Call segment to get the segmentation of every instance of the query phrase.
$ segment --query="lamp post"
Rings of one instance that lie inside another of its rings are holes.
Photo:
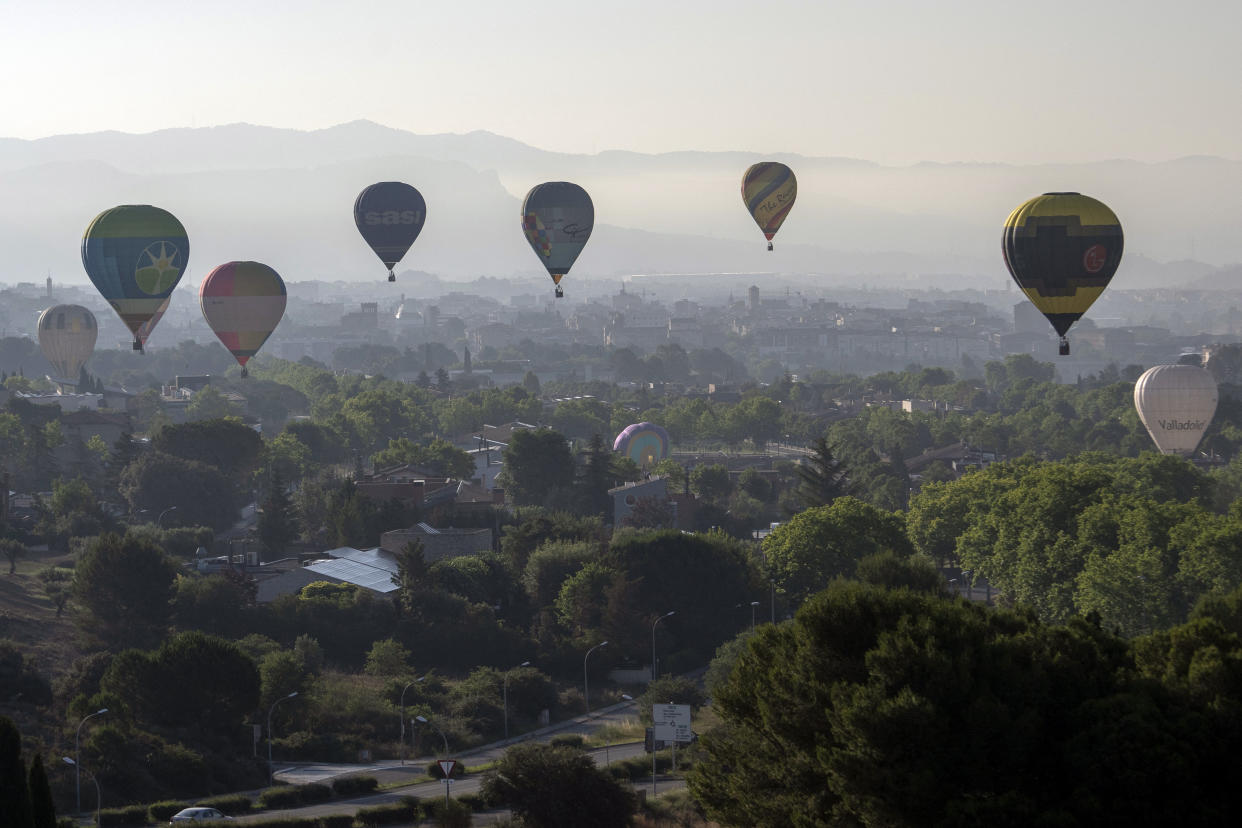
[[[76,800],[77,805],[76,812],[81,814],[80,777],[80,734],[83,726],[89,719],[109,712],[107,707],[100,709],[93,713],[89,714],[81,720],[76,730],[75,737],[75,753],[74,760],[71,764],[75,765],[75,778]]]
[[[759,600],[750,602],[751,614],[751,632],[753,633],[755,626],[755,616],[756,608],[759,604]]]
[[[404,699],[406,691],[412,686],[425,680],[428,677],[425,675],[407,684],[403,689],[400,698],[400,764],[404,766],[405,750],[404,734],[405,728],[405,710]]]
[[[589,702],[589,681],[587,669],[587,661],[591,653],[600,648],[608,645],[609,641],[605,641],[589,649],[584,656],[584,698],[587,715],[590,711]]]
[[[276,706],[282,701],[296,697],[299,691],[294,691],[289,694],[274,701],[269,710],[267,717],[268,752],[269,772],[269,785],[273,784],[274,780],[274,775],[272,755],[272,728],[271,724],[272,714]]]
[[[169,507],[161,512],[157,520],[157,527],[162,528],[162,521],[165,515],[173,511],[175,511],[179,508],[175,505],[170,507]]]
[[[503,686],[504,729],[504,737],[507,741],[509,737],[508,714],[508,693],[507,689],[509,677],[509,672],[506,672],[504,677]],[[524,661],[515,668],[525,667],[530,665],[530,661]]]
[[[436,725],[425,717],[420,715],[415,717],[415,720],[422,724],[430,724],[441,736],[444,743],[444,752],[447,757],[449,752],[447,738],[441,729]]]
[[[651,669],[653,682],[658,676],[656,650],[656,628],[660,621],[675,614],[675,611],[671,611],[656,618],[652,626],[652,667]]]
[[[88,770],[88,774],[96,786],[97,795],[95,822],[98,827],[100,821],[101,797],[100,787],[96,776]],[[62,762],[75,767],[75,773],[80,773],[80,766],[75,760],[68,757],[62,757]],[[80,809],[80,800],[79,802],[79,811]]]

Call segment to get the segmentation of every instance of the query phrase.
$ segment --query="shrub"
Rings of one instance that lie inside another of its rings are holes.
[[[323,818],[306,817],[287,816],[278,817],[247,823],[248,827],[259,828],[320,828],[320,820]]]
[[[150,821],[159,823],[168,821],[172,815],[189,806],[185,802],[174,800],[167,800],[149,804],[147,808]]]
[[[332,789],[327,785],[319,783],[310,783],[297,787],[301,795],[301,800],[303,804],[312,804],[325,802],[332,798]]]
[[[400,802],[359,809],[356,815],[357,821],[368,828],[399,823],[417,822],[419,815],[419,801],[417,797],[407,796],[402,798]]]
[[[112,809],[103,809],[99,811],[99,822],[100,828],[130,828],[147,825],[147,810],[145,806],[136,805]]]
[[[473,812],[482,811],[489,807],[483,796],[479,794],[466,793],[458,796],[456,800]]]
[[[347,776],[337,778],[332,781],[332,790],[339,796],[347,796],[367,793],[376,789],[378,785],[377,778],[368,776]]]
[[[335,814],[321,817],[320,821],[322,828],[352,828],[356,818],[350,814]]]
[[[584,737],[580,734],[558,734],[550,739],[550,744],[554,747],[570,747],[580,749],[584,746]]]
[[[197,806],[214,808],[227,815],[234,816],[249,813],[253,807],[251,799],[243,794],[225,794],[197,801]]]
[[[472,823],[471,811],[467,806],[457,799],[442,800],[438,799],[428,802],[426,806],[427,816],[442,828],[469,828]]]
[[[301,786],[280,786],[266,789],[260,793],[258,800],[259,807],[265,809],[271,809],[292,808],[302,805],[304,801]]]

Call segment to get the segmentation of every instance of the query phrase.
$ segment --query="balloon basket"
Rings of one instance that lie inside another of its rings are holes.
[[[388,282],[395,282],[396,280],[395,278],[395,274],[391,271],[390,270],[388,277]]]
[[[249,376],[247,367],[243,367],[241,371],[241,378],[245,379]]]
[[[769,241],[767,245],[767,249],[770,253],[772,250],[773,252],[774,246],[773,242]]]
[[[132,350],[138,352],[143,352],[143,346],[141,342],[136,339],[132,344]]]
[[[1068,341],[1065,337],[1061,337],[1059,345],[1059,356],[1066,356],[1070,355],[1070,347]]]
[[[563,288],[558,285],[555,289],[555,298],[563,298],[564,294]]]

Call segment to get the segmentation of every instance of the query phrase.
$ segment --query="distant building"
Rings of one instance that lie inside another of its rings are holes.
[[[305,586],[318,581],[342,584],[351,584],[381,595],[393,592],[398,588],[392,580],[398,571],[396,556],[380,548],[365,550],[343,547],[324,552],[324,557],[301,567],[291,568],[270,577],[256,577],[257,592],[256,597],[258,603],[268,603],[281,596],[300,592]]]
[[[381,550],[394,555],[404,549],[406,545],[415,540],[422,541],[424,561],[428,563],[443,559],[468,555],[477,555],[492,551],[492,537],[490,528],[434,528],[425,523],[419,523],[412,527],[384,532],[381,536]]]
[[[608,493],[613,501],[613,525],[617,527],[624,525],[624,521],[631,516],[640,499],[650,498],[669,503],[674,516],[674,525],[677,525],[676,504],[669,500],[666,478],[656,476],[643,481],[626,483],[622,486],[610,489]]]

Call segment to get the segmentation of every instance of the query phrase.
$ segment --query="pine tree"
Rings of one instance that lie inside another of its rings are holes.
[[[415,383],[418,387],[426,389],[431,387],[432,383],[430,378],[425,370],[419,372],[419,374],[415,381]]]
[[[840,460],[834,457],[832,449],[826,438],[821,437],[813,443],[813,454],[808,458],[808,462],[798,466],[797,471],[800,483],[797,493],[804,506],[810,508],[827,505],[849,492],[847,473]]]
[[[4,824],[16,828],[33,828],[33,818],[26,771],[21,755],[21,734],[10,718],[0,716],[0,811],[4,816]]]
[[[41,754],[36,754],[30,768],[28,780],[28,787],[32,807],[34,828],[56,828],[56,812],[53,796]]]
[[[279,470],[271,472],[267,495],[262,503],[258,523],[258,535],[264,550],[266,560],[273,560],[282,556],[286,548],[299,535],[299,527],[292,501],[287,491]]]
[[[471,353],[467,345],[464,349],[464,355],[463,359],[464,373],[469,374],[472,372],[472,366]]]
[[[587,514],[605,516],[605,521],[609,519],[609,499],[607,493],[613,478],[610,467],[612,456],[599,433],[591,438],[586,451],[586,459],[580,475],[580,493],[582,511]]]
[[[436,389],[445,393],[451,392],[452,388],[452,383],[448,373],[443,367],[437,369],[435,373],[436,379]]]
[[[139,451],[129,432],[124,432],[118,438],[112,447],[112,451],[105,463],[105,487],[107,491],[114,493],[119,492],[119,479],[121,474],[128,465],[138,457]]]

